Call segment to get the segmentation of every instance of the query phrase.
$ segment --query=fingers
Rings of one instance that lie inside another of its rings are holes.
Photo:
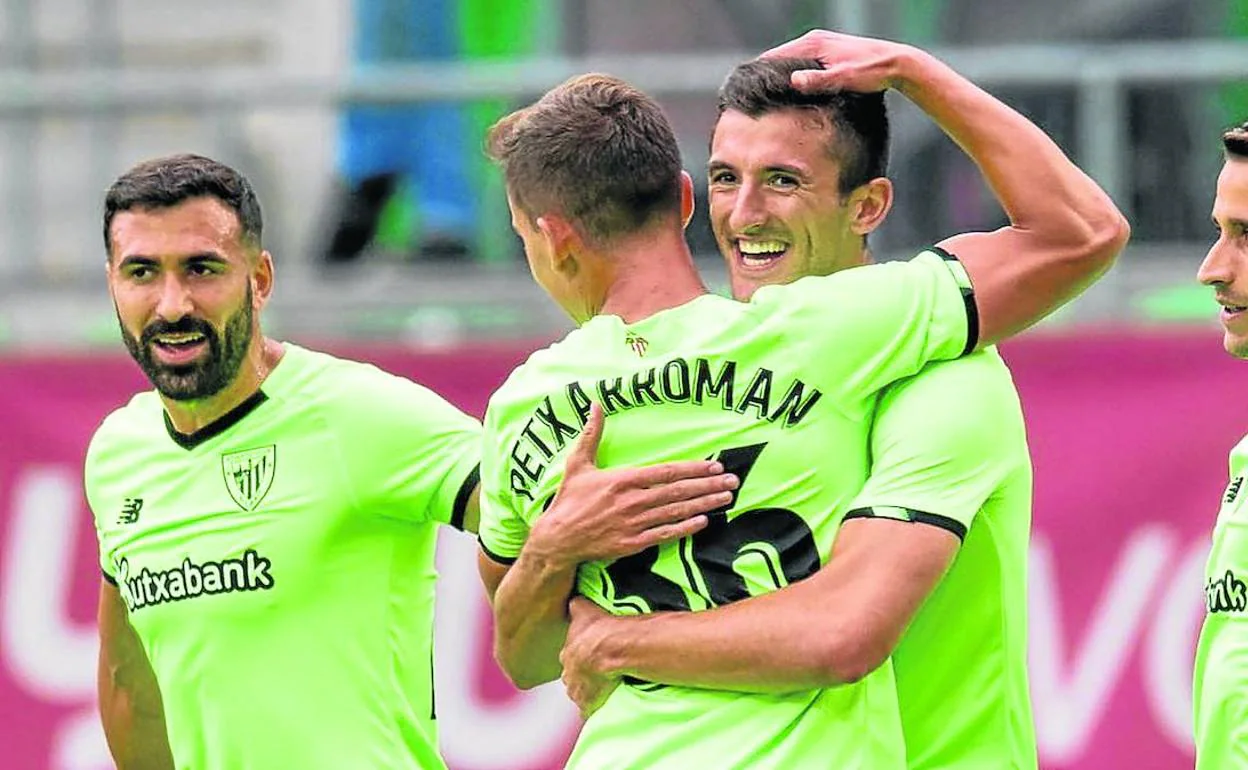
[[[703,514],[689,517],[670,524],[661,525],[648,529],[638,537],[638,551],[660,544],[692,535],[705,528],[709,522],[708,516]]]
[[[622,471],[617,479],[618,484],[639,488],[646,488],[688,479],[715,476],[724,472],[721,462],[708,460],[696,460],[665,463]]]
[[[590,701],[590,696],[580,684],[580,683],[565,676],[563,680],[565,691],[569,699],[575,704],[582,719],[587,719],[594,710]]]
[[[586,709],[588,705],[586,701],[585,694],[581,686],[579,681],[571,676],[565,664],[561,678],[567,697],[574,703],[583,719],[587,718]]]
[[[580,712],[583,719],[587,720],[591,716],[605,704],[606,697],[600,693],[595,693],[582,704],[579,704]]]
[[[801,70],[791,74],[791,84],[796,90],[807,93],[812,93],[837,90],[843,88],[843,73],[838,69],[826,69],[822,70]]]
[[[643,528],[640,535],[649,538],[655,531],[667,526],[681,523],[696,518],[702,519],[704,523],[696,527],[694,531],[702,530],[709,515],[726,510],[732,504],[732,492],[716,492],[691,499],[674,502],[647,510],[637,523]],[[665,542],[665,538],[654,542]]]
[[[697,503],[699,507],[688,514],[713,511],[716,507],[729,505],[733,498],[733,491],[737,489],[740,483],[738,477],[732,474],[721,474],[713,477],[687,479],[656,486],[639,493],[636,499],[638,505],[650,510],[660,509],[670,504],[688,501]],[[660,523],[657,519],[654,523]]]
[[[864,59],[860,61],[831,65],[821,70],[803,70],[795,72],[791,75],[791,83],[796,90],[806,93],[814,93],[838,91],[847,91],[866,93],[884,91],[891,87],[887,74],[888,67],[876,61]]]
[[[562,680],[566,693],[577,707],[582,719],[587,719],[604,705],[609,696],[618,685],[618,681],[605,681],[593,678],[584,681],[568,672],[566,668]]]
[[[589,416],[580,436],[568,456],[566,463],[569,468],[578,465],[597,466],[596,456],[601,439],[605,420],[602,408],[597,402],[591,403]]]
[[[800,37],[772,48],[761,54],[760,58],[818,58],[832,33],[822,30],[811,30]]]

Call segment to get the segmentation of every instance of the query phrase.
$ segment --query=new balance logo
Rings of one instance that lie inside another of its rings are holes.
[[[128,560],[122,559],[116,565],[117,582],[128,609],[132,611],[142,608],[214,594],[268,590],[274,586],[274,577],[269,573],[273,563],[249,548],[240,559],[227,559],[197,564],[186,558],[180,567],[154,572],[144,567],[137,575],[131,575]]]
[[[1245,477],[1241,475],[1234,478],[1228,487],[1223,498],[1223,504],[1228,505],[1234,502],[1239,494]]]
[[[143,498],[126,498],[123,503],[122,510],[117,520],[118,524],[122,524],[129,525],[137,522],[144,503]]]

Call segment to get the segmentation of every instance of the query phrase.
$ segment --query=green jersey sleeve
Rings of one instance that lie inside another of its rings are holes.
[[[1021,406],[1009,372],[994,349],[989,348],[960,360],[930,364],[916,375],[893,384],[882,393],[871,433],[871,472],[868,481],[851,506],[846,518],[883,517],[923,522],[943,527],[963,539],[979,510],[1016,468],[1019,453],[1013,449],[1026,439],[1022,432]]]
[[[111,583],[115,585],[117,581],[113,565],[108,555],[108,534],[104,519],[106,509],[99,497],[97,486],[98,474],[97,470],[102,454],[107,452],[115,430],[115,426],[121,419],[117,411],[105,418],[93,435],[88,447],[84,462],[84,492],[88,506],[91,512],[97,536],[98,556],[102,575]]]
[[[481,469],[482,479],[481,518],[479,528],[479,543],[486,554],[496,562],[510,564],[517,559],[529,533],[530,524],[513,505],[509,486],[502,477],[505,473],[506,459],[495,452],[485,451],[482,458]],[[484,447],[501,447],[505,443],[501,435],[500,416],[506,409],[492,399],[486,414],[483,441]]]
[[[838,393],[842,401],[853,401],[916,372],[928,361],[953,359],[973,351],[978,343],[978,317],[972,288],[964,267],[951,255],[939,249],[931,249],[906,262],[893,262],[842,271],[829,276],[804,278],[786,286],[765,287],[756,292],[754,302],[792,326],[794,335],[803,339],[799,354],[819,362],[824,378],[820,386]]]
[[[353,390],[353,399],[342,399],[344,413],[331,416],[333,429],[341,442],[338,448],[357,502],[363,510],[393,518],[415,522],[434,521],[462,528],[463,517],[472,491],[477,487],[481,445],[480,424],[433,392],[408,380],[368,367],[359,367],[345,383]]]
[[[1230,458],[1230,481],[1224,492],[1213,529],[1211,546],[1206,560],[1204,589],[1206,610],[1197,645],[1193,673],[1194,736],[1196,749],[1196,770],[1241,770],[1248,767],[1248,494],[1243,493],[1244,482],[1248,475],[1248,437],[1244,437],[1232,451]]]
[[[116,584],[116,577],[113,573],[112,567],[107,558],[104,532],[101,526],[101,507],[96,503],[93,480],[94,476],[93,470],[97,462],[98,445],[100,441],[98,429],[88,447],[84,463],[84,492],[88,507],[92,513],[93,523],[97,537],[98,558],[102,575],[110,582]]]

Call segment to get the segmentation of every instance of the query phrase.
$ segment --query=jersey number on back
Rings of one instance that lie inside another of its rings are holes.
[[[745,578],[733,567],[739,560],[756,559],[766,568],[768,582],[776,589],[813,574],[820,566],[817,545],[806,521],[791,510],[780,508],[760,508],[740,512],[730,519],[728,514],[736,504],[739,491],[765,447],[766,443],[721,450],[717,457],[727,473],[734,473],[741,482],[728,505],[711,513],[706,529],[675,543],[685,586],[653,570],[663,546],[656,546],[613,562],[605,570],[609,585],[604,593],[616,607],[640,613],[691,609],[688,594],[699,596],[705,608],[727,604],[751,596]]]

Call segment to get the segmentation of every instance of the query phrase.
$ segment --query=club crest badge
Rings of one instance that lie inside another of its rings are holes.
[[[274,478],[276,455],[275,444],[263,447],[222,454],[222,466],[225,485],[232,499],[244,510],[254,511],[270,490]]]
[[[635,354],[640,357],[644,357],[647,351],[648,341],[644,338],[630,331],[626,336],[625,342],[630,346]]]

